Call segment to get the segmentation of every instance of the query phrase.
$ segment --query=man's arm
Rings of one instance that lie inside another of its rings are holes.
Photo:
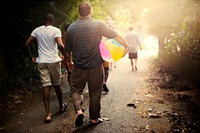
[[[72,70],[72,66],[71,55],[72,57],[71,52],[67,52],[66,50],[66,60],[65,61],[67,65],[69,71],[71,72]]]
[[[60,51],[64,56],[64,61],[68,67],[68,68],[70,72],[72,67],[71,58],[71,53],[65,51],[65,46],[64,46],[61,38],[59,37],[56,38],[56,42],[58,45],[58,47]]]
[[[137,34],[136,39],[136,41],[140,48],[141,51],[142,49],[142,45],[140,40],[139,39],[139,34]]]
[[[66,56],[63,43],[61,37],[56,37],[56,39],[55,39],[58,46],[59,51],[60,51],[65,58],[66,58]]]
[[[26,41],[25,44],[26,49],[28,56],[31,61],[35,62],[35,60],[32,56],[32,52],[31,51],[30,46],[34,40],[35,38],[34,37],[30,35]]]

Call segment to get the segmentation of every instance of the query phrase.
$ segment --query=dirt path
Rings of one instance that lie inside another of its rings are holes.
[[[74,125],[75,116],[69,93],[69,87],[66,81],[62,83],[64,95],[64,98],[69,104],[67,112],[60,114],[57,113],[58,109],[58,105],[54,90],[51,91],[51,104],[50,104],[53,115],[53,121],[49,124],[45,124],[43,121],[44,113],[44,109],[42,101],[41,94],[31,96],[31,100],[27,102],[24,102],[24,105],[19,107],[8,114],[1,114],[0,132],[17,133],[82,133],[121,133],[154,132],[159,133],[180,130],[178,129],[185,125],[174,124],[173,126],[172,122],[178,122],[175,120],[171,121],[171,118],[176,118],[182,113],[187,115],[187,104],[183,104],[179,96],[185,96],[184,91],[180,91],[183,93],[178,93],[174,91],[160,89],[155,82],[159,80],[160,77],[151,77],[149,80],[149,75],[152,73],[151,64],[152,59],[157,57],[157,51],[151,50],[144,50],[139,54],[138,71],[131,71],[130,63],[127,56],[117,62],[117,68],[112,68],[107,84],[110,90],[109,93],[102,93],[102,109],[101,111],[102,117],[110,119],[94,127],[87,126],[88,120],[88,98],[87,87],[84,94],[86,109],[86,116],[84,119],[84,123],[83,127],[77,128]],[[190,101],[194,97],[197,102],[199,100],[199,96],[193,90],[188,92],[186,96],[191,96]],[[198,126],[199,115],[197,121],[185,120],[185,122],[190,122]],[[192,107],[195,107],[198,112],[199,104],[192,104]],[[152,84],[153,80],[155,84]],[[131,106],[127,106],[128,103]],[[181,120],[180,118],[176,120]]]

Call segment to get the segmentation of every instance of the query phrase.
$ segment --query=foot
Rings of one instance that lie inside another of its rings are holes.
[[[60,108],[59,113],[64,113],[65,112],[68,105],[66,102],[64,102],[61,109]]]
[[[83,125],[83,122],[84,114],[78,114],[78,115],[75,122],[75,126],[79,127]]]
[[[92,126],[98,125],[99,124],[103,122],[103,119],[99,118],[97,120],[93,120],[89,121],[89,125]]]
[[[131,65],[132,71],[134,71],[134,67],[132,66]]]
[[[109,92],[109,90],[106,85],[107,84],[103,84],[103,89],[102,90],[106,92]]]
[[[50,113],[46,115],[45,119],[45,123],[50,123],[52,120],[52,114]]]
[[[135,70],[137,70],[137,66],[135,66]]]

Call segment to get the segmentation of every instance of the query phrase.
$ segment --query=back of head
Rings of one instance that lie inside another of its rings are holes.
[[[133,30],[133,26],[129,26],[129,31],[132,31]]]
[[[87,2],[83,2],[79,4],[78,9],[80,16],[82,17],[89,16],[87,15],[91,14],[91,5]]]
[[[44,21],[46,23],[53,23],[54,21],[54,16],[51,14],[49,13],[45,16]]]

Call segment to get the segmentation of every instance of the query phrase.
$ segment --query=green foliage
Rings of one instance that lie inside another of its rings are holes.
[[[100,19],[105,21],[109,17],[113,20],[116,25],[125,31],[127,30],[129,25],[140,25],[144,26],[144,30],[149,34],[151,34],[163,39],[158,41],[164,44],[164,37],[166,41],[165,47],[170,53],[183,55],[194,59],[199,60],[200,54],[200,7],[199,9],[200,3],[198,0],[122,0],[86,0],[91,3],[93,8],[93,17],[96,19]],[[2,47],[0,56],[6,58],[6,75],[4,75],[4,79],[0,82],[0,87],[6,89],[12,89],[13,86],[22,86],[38,79],[37,70],[34,65],[28,59],[25,51],[24,44],[27,38],[35,27],[43,24],[43,17],[49,12],[55,15],[55,26],[60,28],[63,32],[65,29],[65,25],[73,22],[78,19],[77,5],[84,0],[44,0],[38,1],[32,0],[30,1],[26,1],[22,3],[17,2],[13,2],[14,6],[10,10],[2,21],[4,29],[6,29],[2,36]],[[32,46],[33,53],[37,55],[37,44]]]
[[[168,38],[168,41],[165,48],[169,51],[169,53],[177,54],[183,56],[196,60],[200,60],[200,35],[199,37],[200,31],[200,21],[199,14],[200,10],[198,7],[200,4],[198,1],[197,3],[194,1],[190,3],[183,3],[188,5],[183,5],[184,9],[183,13],[185,14],[175,27],[172,28],[170,35]],[[177,41],[172,41],[175,40]]]
[[[2,35],[2,40],[1,58],[5,58],[5,62],[6,69],[1,71],[5,71],[5,73],[1,79],[0,84],[1,89],[0,94],[4,94],[3,91],[6,92],[15,88],[19,88],[25,86],[26,84],[30,84],[37,80],[38,80],[38,74],[35,63],[33,65],[29,60],[25,50],[24,44],[26,40],[30,34],[33,29],[38,26],[43,24],[43,19],[47,12],[54,14],[55,18],[55,26],[62,28],[62,26],[71,21],[74,21],[77,15],[71,14],[71,9],[74,9],[78,1],[74,1],[72,0],[67,2],[63,0],[55,1],[40,1],[25,1],[23,4],[18,2],[13,2],[14,6],[4,19],[3,22],[4,29],[7,31]],[[37,45],[35,41],[35,45],[32,46],[33,55],[37,55]],[[72,20],[68,20],[69,17]]]
[[[7,16],[2,20],[5,31],[2,37],[2,44],[1,55],[0,53],[1,58],[5,58],[6,62],[5,62],[6,69],[1,71],[6,71],[1,79],[0,84],[1,89],[0,94],[5,94],[1,91],[5,91],[11,90],[14,88],[19,88],[38,80],[38,73],[35,64],[32,64],[29,60],[25,50],[24,44],[31,32],[34,28],[43,24],[43,19],[46,13],[50,13],[54,14],[55,18],[55,26],[60,28],[63,32],[66,24],[74,22],[78,18],[77,5],[83,0],[64,0],[48,1],[46,0],[36,1],[25,1],[22,3],[17,2],[13,2],[14,5],[7,14]],[[95,7],[94,14],[96,18],[101,18],[106,13],[100,13],[102,10],[102,8],[99,8],[98,4],[102,4],[100,0],[91,0],[91,2]],[[33,42],[35,43],[32,48],[33,55],[37,56],[37,42]],[[5,3],[8,4],[10,3]]]

